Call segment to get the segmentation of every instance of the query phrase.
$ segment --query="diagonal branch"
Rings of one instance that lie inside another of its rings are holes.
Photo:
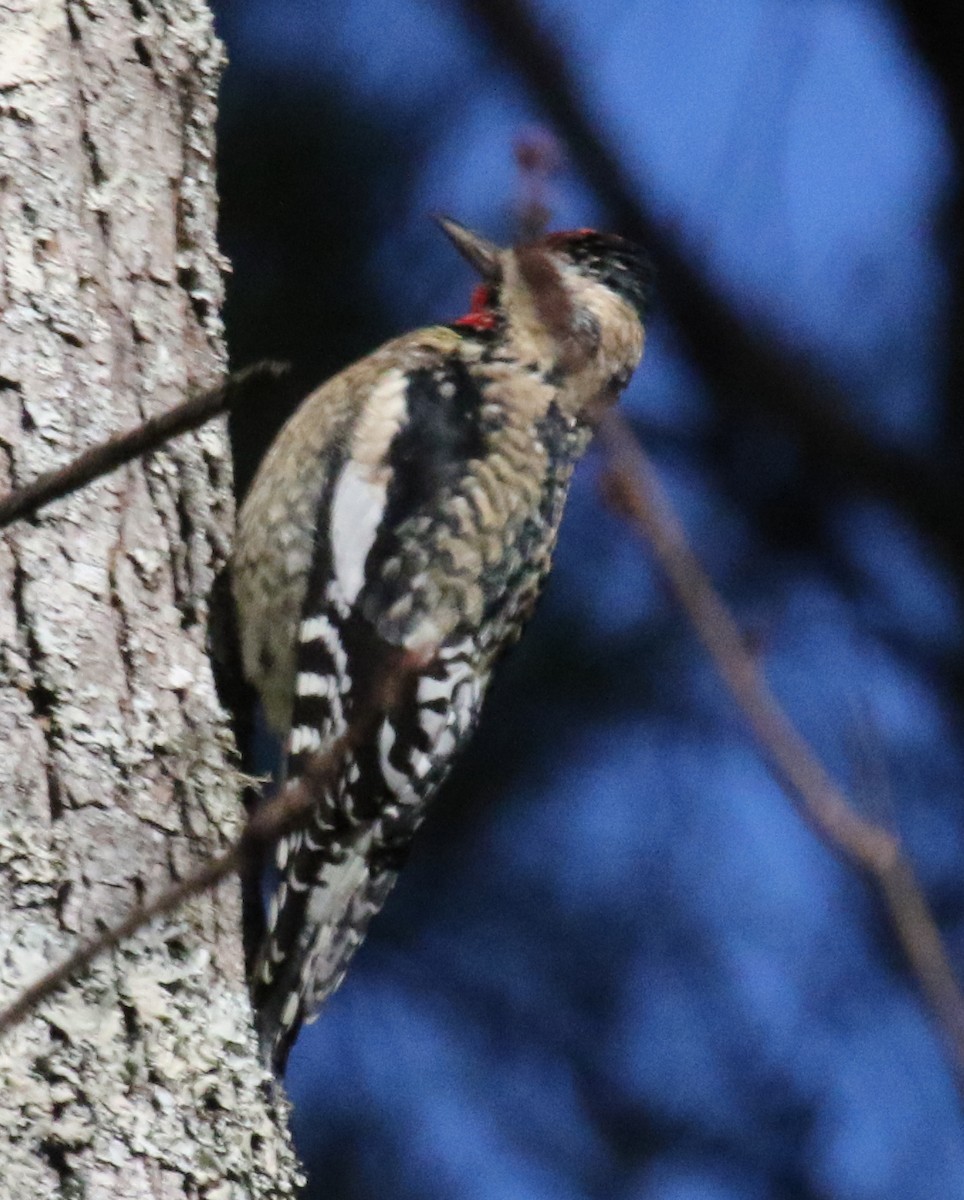
[[[599,435],[608,456],[609,472],[607,479],[609,497],[648,545],[773,771],[801,815],[834,851],[865,873],[880,897],[894,934],[917,983],[942,1028],[951,1049],[959,1085],[964,1087],[964,1000],[922,889],[896,835],[859,814],[788,718],[746,646],[734,618],[716,592],[688,542],[682,526],[662,492],[648,458],[620,415],[610,411],[600,423]]]
[[[232,374],[219,387],[201,393],[166,412],[125,433],[119,434],[83,453],[63,467],[47,472],[28,484],[0,497],[0,529],[34,513],[47,504],[65,496],[123,465],[162,446],[172,438],[196,428],[233,407],[257,385],[276,383],[288,374],[288,365],[264,360]]]
[[[964,153],[964,83],[960,63],[959,8],[950,0],[894,0],[892,5],[904,27],[905,32],[928,69],[940,93],[948,128],[953,142],[958,174],[961,169],[961,158]]]
[[[932,463],[905,450],[875,442],[847,415],[850,405],[846,393],[830,376],[795,356],[747,323],[693,259],[674,230],[657,219],[639,184],[633,181],[588,114],[575,77],[558,45],[537,26],[526,0],[459,0],[463,11],[484,30],[558,130],[576,164],[607,208],[618,230],[647,246],[658,266],[660,302],[682,340],[688,357],[712,384],[717,401],[730,413],[744,414],[748,411],[778,423],[794,437],[815,470],[841,487],[862,492],[895,506],[945,557],[964,580],[964,559],[959,532],[964,519],[964,503],[949,466],[942,474]]]
[[[329,792],[345,767],[347,756],[368,740],[380,716],[393,707],[404,692],[411,670],[417,667],[417,660],[401,652],[390,656],[383,670],[374,678],[370,696],[355,711],[346,731],[323,752],[311,756],[302,774],[282,788],[279,794],[253,811],[240,837],[222,854],[202,865],[198,870],[145,903],[134,907],[125,919],[78,947],[68,958],[35,981],[0,1012],[0,1037],[99,957],[157,918],[177,910],[189,899],[208,890],[258,858],[259,852],[287,834],[304,827],[320,797]]]
[[[83,943],[62,962],[40,977],[0,1011],[0,1036],[22,1021],[40,1004],[58,991],[99,957],[114,948],[157,918],[172,913],[193,897],[208,891],[242,868],[245,863],[283,836],[301,827],[308,817],[320,791],[324,790],[342,769],[346,755],[355,742],[355,736],[350,729],[323,754],[316,756],[301,778],[255,811],[249,819],[240,837],[223,853],[205,863],[194,872],[149,900],[132,908],[125,919]]]

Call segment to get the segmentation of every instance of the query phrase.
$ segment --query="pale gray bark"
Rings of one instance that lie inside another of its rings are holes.
[[[86,935],[122,916],[139,896],[152,894],[237,834],[241,817],[224,713],[218,707],[205,647],[208,591],[226,552],[233,516],[225,430],[218,423],[73,495],[0,539],[0,1000],[7,1000]],[[64,461],[91,443],[177,402],[189,387],[214,384],[224,360],[219,313],[222,265],[216,248],[213,143],[214,95],[222,59],[203,0],[0,0],[0,491]],[[231,883],[143,933],[56,997],[0,1043],[0,1197],[34,1198],[281,1197],[294,1191],[295,1164],[257,1062],[242,971],[237,886]]]

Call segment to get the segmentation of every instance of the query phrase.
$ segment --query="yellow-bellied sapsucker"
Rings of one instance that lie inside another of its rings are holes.
[[[278,845],[280,877],[252,985],[265,1055],[280,1069],[299,1026],[337,986],[373,915],[383,903],[427,804],[475,722],[493,665],[529,617],[547,574],[572,470],[590,441],[594,418],[618,397],[642,355],[651,269],[640,249],[620,238],[587,230],[552,234],[531,245],[501,249],[446,219],[442,228],[483,277],[467,317],[399,337],[342,372],[306,398],[270,447],[240,511],[232,574],[244,669],[260,696],[268,722],[286,741],[286,787],[304,778],[308,765],[346,734],[344,758],[316,796],[311,819]]]

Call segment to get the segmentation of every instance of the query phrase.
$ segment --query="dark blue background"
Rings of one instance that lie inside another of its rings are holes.
[[[289,1077],[296,1135],[317,1197],[464,1197],[473,1200],[757,1200],[764,1197],[902,1200],[964,1197],[964,1127],[944,1048],[867,886],[813,838],[774,783],[641,547],[601,502],[593,454],[576,478],[551,582],[532,629],[492,690],[481,732],[422,832],[411,863],[340,990],[294,1051]],[[572,69],[582,105],[669,243],[779,357],[834,381],[828,396],[868,445],[918,456],[925,476],[961,489],[959,120],[914,6],[850,2],[542,0],[535,12]],[[511,146],[544,119],[532,93],[460,5],[433,0],[221,0],[217,18],[230,55],[220,128],[224,246],[234,262],[227,326],[236,365],[267,354],[291,358],[306,388],[395,333],[463,312],[472,280],[425,216],[444,210],[495,238],[510,240],[522,194]],[[831,438],[805,445],[792,421],[762,420],[747,387],[729,390],[691,347],[727,336],[713,324],[693,328],[676,302],[656,311],[644,364],[625,399],[704,561],[757,646],[780,697],[863,811],[903,833],[958,967],[964,966],[960,596],[964,569],[959,546],[927,536],[927,522],[902,489],[827,465]],[[550,189],[554,227],[613,225],[601,188],[585,180],[575,153]],[[283,412],[243,419],[235,430],[242,482]]]

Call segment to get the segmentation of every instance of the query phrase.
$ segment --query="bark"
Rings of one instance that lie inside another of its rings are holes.
[[[0,998],[6,1000],[101,923],[114,923],[142,895],[153,893],[237,835],[241,816],[226,718],[218,703],[206,651],[209,589],[224,559],[233,520],[230,465],[223,423],[218,423],[65,499],[0,539]],[[64,462],[89,445],[179,401],[189,387],[215,384],[225,363],[219,313],[222,265],[216,248],[213,142],[214,97],[222,56],[202,0],[0,0],[0,491]],[[243,975],[237,886],[231,883],[147,931],[97,965],[0,1043],[0,1196],[104,1198],[284,1196],[294,1191],[296,1166],[256,1054]]]

